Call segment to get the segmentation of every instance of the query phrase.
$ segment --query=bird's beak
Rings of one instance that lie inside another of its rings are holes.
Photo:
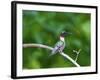
[[[67,34],[71,34],[73,33],[67,32],[65,33]]]
[[[62,35],[61,36],[65,37],[66,36],[73,33],[68,32],[64,32],[60,34]]]
[[[66,36],[71,34],[73,33],[67,32],[65,32],[64,36]]]

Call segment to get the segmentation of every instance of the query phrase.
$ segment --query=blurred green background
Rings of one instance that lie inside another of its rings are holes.
[[[41,11],[23,10],[23,44],[26,43],[38,43],[46,45],[53,47],[54,47],[55,43],[59,40],[59,36],[62,31],[67,31],[73,33],[65,38],[66,44],[66,48],[65,46],[64,52],[70,56],[71,58],[75,59],[76,55],[73,51],[73,50],[77,50],[81,49],[81,51],[78,58],[77,63],[78,63],[82,66],[90,66],[91,64],[90,57],[91,53],[90,51],[91,47],[90,42],[90,34],[91,36],[90,27],[90,14],[86,13],[80,13],[62,12],[55,12]],[[51,53],[51,51],[47,49],[39,48],[23,48],[23,69],[31,69],[48,68],[52,68],[69,67],[75,67],[75,65],[71,63],[68,59],[66,59],[58,53],[54,55],[53,56],[48,58],[48,57]]]

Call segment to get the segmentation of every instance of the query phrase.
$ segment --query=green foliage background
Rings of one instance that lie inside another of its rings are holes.
[[[74,52],[73,54],[73,50],[77,50],[81,49],[81,51],[78,58],[77,62],[82,66],[89,66],[91,65],[90,58],[91,58],[90,55],[91,55],[90,52],[90,25],[90,14],[86,13],[80,13],[62,12],[49,12],[39,11],[23,10],[23,44],[26,43],[37,43],[44,44],[49,46],[54,47],[55,43],[59,40],[59,34],[63,31],[67,31],[73,33],[65,38],[66,44],[66,48],[65,46],[64,52],[74,59],[75,59],[76,55]],[[47,49],[39,48],[23,48],[23,68],[26,69],[46,68],[69,67],[75,67],[75,65],[71,63],[68,59],[66,59],[58,53],[54,55],[53,56],[48,58],[49,54],[50,56],[51,51]]]

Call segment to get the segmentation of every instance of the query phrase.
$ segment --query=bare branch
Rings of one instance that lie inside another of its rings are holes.
[[[23,44],[23,47],[26,48],[31,48],[35,47],[44,48],[51,50],[53,50],[53,48],[42,44],[29,43],[27,44]],[[66,54],[63,52],[59,54],[63,55],[62,56],[69,60],[75,65],[78,67],[80,67],[80,65],[70,57]]]
[[[44,45],[40,44],[29,43],[27,44],[23,44],[24,49],[25,48],[28,48],[31,47],[29,48],[34,47],[45,48],[51,50],[54,48]]]
[[[80,65],[70,57],[66,54],[64,52],[60,53],[60,54],[69,60],[78,67],[80,67]]]
[[[74,50],[72,51],[75,52],[77,54],[75,60],[76,61],[77,61],[79,54],[81,50],[80,48],[78,51]]]

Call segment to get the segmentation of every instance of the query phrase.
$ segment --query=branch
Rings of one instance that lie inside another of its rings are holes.
[[[75,60],[76,61],[77,61],[79,54],[81,50],[80,48],[78,51],[74,50],[72,51],[75,52],[77,54]]]
[[[51,50],[54,48],[44,45],[40,44],[35,44],[31,43],[29,44],[23,44],[24,49],[25,48],[29,48],[30,46],[30,48],[34,47],[45,48]]]
[[[78,67],[80,67],[80,65],[70,57],[66,54],[63,52],[59,54],[61,54],[61,55],[68,59],[74,64]]]
[[[23,44],[23,47],[26,48],[31,48],[35,47],[44,48],[51,50],[53,50],[53,48],[42,44],[38,44],[30,43],[31,44],[27,43],[29,44]],[[59,54],[63,55],[62,56],[70,60],[72,63],[78,67],[80,67],[80,65],[70,57],[66,54],[63,52]]]

